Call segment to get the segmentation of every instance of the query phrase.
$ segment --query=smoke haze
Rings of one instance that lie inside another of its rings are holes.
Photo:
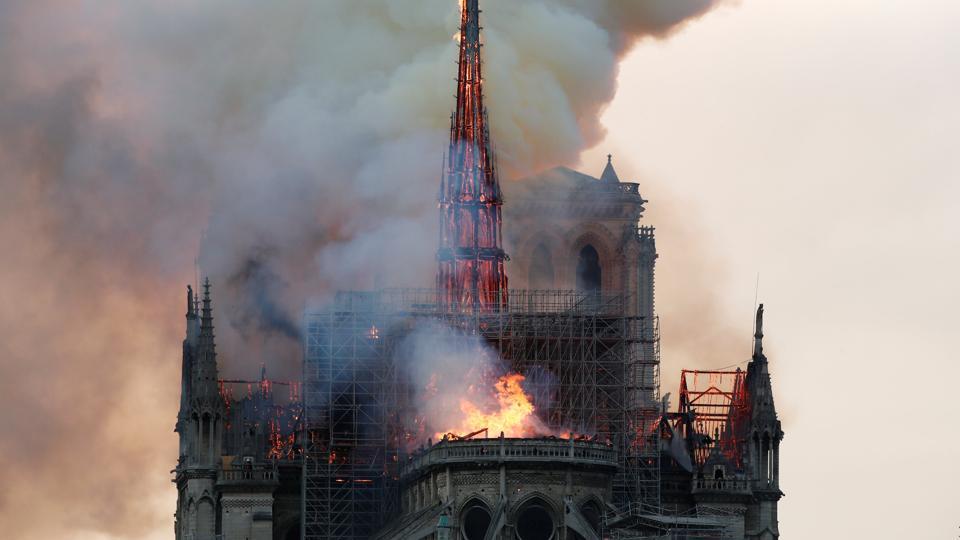
[[[410,425],[408,429],[419,436],[413,443],[422,445],[425,440],[431,439],[435,442],[449,432],[462,437],[481,427],[490,431],[480,437],[497,437],[502,430],[509,437],[558,435],[533,412],[549,404],[535,403],[533,392],[547,396],[555,386],[551,381],[528,381],[515,373],[511,373],[506,362],[478,336],[436,323],[427,323],[416,327],[400,344],[397,356],[402,374],[413,390],[413,413],[419,420],[416,425]],[[499,380],[507,391],[499,391],[495,386],[497,379],[509,375],[517,379],[516,387]],[[509,390],[518,390],[530,400],[517,400]],[[485,421],[471,421],[482,417]]]
[[[8,459],[0,515],[7,538],[165,538],[171,530],[174,492],[168,481],[177,451],[173,429],[177,400],[184,285],[195,280],[195,263],[212,278],[220,358],[224,375],[253,377],[264,360],[274,376],[295,377],[300,311],[335,289],[393,285],[423,285],[432,281],[435,243],[435,194],[454,87],[456,4],[453,0],[365,1],[252,0],[73,2],[7,0],[0,4],[0,237],[5,262],[0,268],[0,390],[3,396],[1,452]],[[710,1],[485,0],[487,98],[504,177],[516,177],[552,165],[576,163],[580,152],[603,137],[598,115],[614,94],[618,60],[638,38],[667,36],[717,3]]]

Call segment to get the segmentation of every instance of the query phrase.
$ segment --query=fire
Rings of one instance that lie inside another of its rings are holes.
[[[463,416],[458,425],[435,435],[439,439],[448,434],[463,435],[487,428],[489,436],[497,436],[502,431],[506,437],[524,437],[536,435],[543,431],[540,421],[533,413],[535,409],[530,397],[521,386],[525,378],[522,374],[512,373],[500,377],[494,384],[496,394],[497,410],[488,412],[467,398],[461,398],[459,404]]]

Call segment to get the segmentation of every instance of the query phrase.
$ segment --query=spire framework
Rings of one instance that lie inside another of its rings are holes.
[[[437,283],[444,308],[457,311],[494,312],[504,309],[507,303],[507,278],[504,267],[506,255],[502,248],[502,197],[490,140],[486,110],[483,104],[481,50],[478,0],[466,0],[462,3],[456,105],[451,120],[450,141],[439,194],[440,224]]]

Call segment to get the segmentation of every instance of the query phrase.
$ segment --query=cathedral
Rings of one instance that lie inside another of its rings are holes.
[[[661,399],[659,332],[654,300],[657,253],[654,227],[646,223],[640,185],[619,179],[611,155],[598,177],[561,167],[521,180],[499,183],[482,93],[478,0],[465,0],[462,12],[457,94],[440,192],[436,288],[343,292],[323,311],[305,314],[302,380],[274,382],[263,368],[257,381],[226,380],[220,377],[215,343],[212,284],[205,279],[202,291],[187,290],[180,407],[175,428],[181,441],[174,479],[178,492],[174,531],[178,540],[413,539],[778,539],[779,448],[783,435],[772,395],[770,364],[763,350],[763,304],[757,309],[753,353],[745,370],[683,371],[674,411]],[[523,375],[544,432],[523,437],[491,432],[480,424],[473,433],[447,433],[438,440],[428,435],[402,367],[417,360],[403,343],[413,331],[438,323],[485,342],[513,372]]]

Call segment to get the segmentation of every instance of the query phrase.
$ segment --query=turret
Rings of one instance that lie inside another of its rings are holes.
[[[212,303],[210,293],[210,283],[208,277],[204,283],[204,292],[197,345],[197,355],[195,369],[193,375],[194,393],[193,397],[201,402],[201,406],[212,406],[220,402],[219,395],[218,378],[212,309]]]
[[[779,447],[784,435],[775,409],[768,361],[763,351],[763,319],[764,309],[761,303],[756,314],[753,354],[747,369],[746,384],[750,411],[748,444],[749,470],[756,504],[748,510],[747,523],[748,538],[779,538],[777,514],[777,502],[783,495],[779,487]]]
[[[751,408],[751,425],[753,429],[767,432],[782,438],[774,402],[768,362],[763,352],[763,303],[757,310],[752,359],[748,366],[746,382]]]
[[[225,410],[219,389],[209,278],[204,283],[202,309],[198,314],[198,303],[193,290],[188,286],[187,295],[186,336],[183,345],[181,408],[176,429],[180,436],[180,455],[175,479],[178,489],[178,501],[175,530],[177,540],[214,540],[216,531],[215,504],[215,486],[220,465]]]
[[[186,334],[183,344],[183,354],[181,378],[181,401],[176,430],[180,435],[180,445],[181,463],[192,466],[214,466],[219,459],[224,409],[219,387],[209,278],[204,283],[204,290],[201,313],[197,312],[197,302],[192,288],[188,286],[187,297]]]
[[[175,431],[180,434],[180,460],[185,459],[189,447],[188,442],[190,436],[187,431],[191,410],[193,369],[195,361],[195,355],[200,329],[200,322],[197,312],[197,304],[192,287],[188,284],[186,302],[187,306],[186,319],[186,330],[182,350],[181,383],[181,396],[177,422]]]
[[[612,154],[607,154],[608,161],[605,167],[602,172],[600,179],[601,181],[609,183],[619,183],[620,180],[612,164]]]

